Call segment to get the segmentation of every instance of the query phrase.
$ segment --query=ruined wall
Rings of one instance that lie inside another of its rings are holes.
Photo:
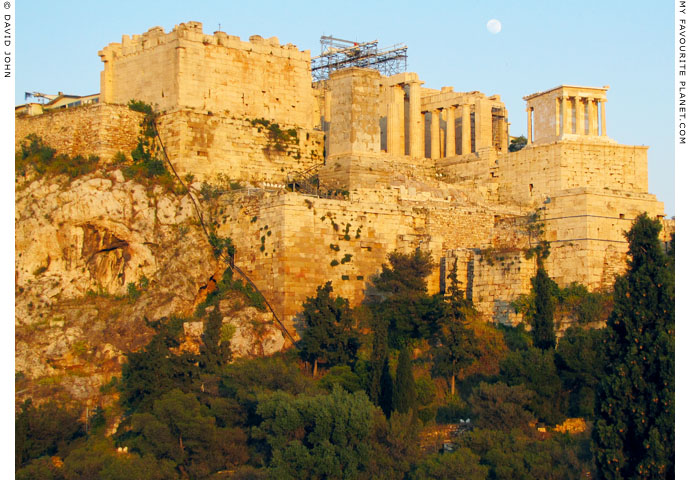
[[[121,43],[111,43],[99,53],[105,65],[101,78],[101,93],[105,102],[124,104],[134,98],[157,106],[161,111],[185,107],[218,113],[227,111],[235,115],[256,118],[264,117],[273,121],[309,128],[313,127],[313,99],[311,86],[310,55],[308,51],[301,52],[292,44],[280,45],[277,38],[265,39],[254,35],[246,42],[222,32],[205,35],[199,22],[188,22],[176,26],[172,32],[166,34],[160,27],[155,27],[142,35],[124,36]]]
[[[159,130],[167,151],[179,175],[191,173],[199,179],[215,179],[219,173],[226,175],[231,179],[284,184],[289,173],[304,170],[323,162],[324,136],[321,132],[283,124],[277,125],[286,139],[278,141],[271,131],[271,127],[256,121],[261,119],[240,118],[205,114],[197,111],[181,110],[159,116]]]
[[[15,149],[19,148],[23,139],[30,134],[36,134],[59,153],[67,154],[71,156],[82,155],[82,156],[95,155],[108,162],[119,151],[128,154],[136,147],[142,114],[133,111],[126,107],[115,105],[96,104],[45,113],[41,115],[26,117],[16,117],[15,122]]]

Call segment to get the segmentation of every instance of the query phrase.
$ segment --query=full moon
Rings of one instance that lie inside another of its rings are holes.
[[[501,30],[502,26],[500,21],[496,19],[492,19],[487,22],[486,27],[489,32],[493,34],[498,34]]]

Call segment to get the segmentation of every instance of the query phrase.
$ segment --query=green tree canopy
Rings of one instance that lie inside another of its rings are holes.
[[[451,453],[437,454],[428,457],[418,464],[410,476],[410,480],[444,480],[454,478],[459,478],[465,480],[484,480],[488,478],[488,468],[480,464],[480,457],[464,446]]]
[[[381,273],[372,279],[373,288],[367,294],[367,301],[377,322],[382,322],[388,325],[388,343],[395,348],[400,348],[412,339],[430,336],[439,320],[443,315],[444,307],[441,295],[431,296],[427,293],[426,278],[432,271],[432,262],[430,253],[418,249],[410,254],[392,253],[387,257],[390,265],[384,264]]]
[[[180,346],[179,337],[182,331],[183,319],[175,317],[161,319],[148,323],[156,332],[150,342],[141,350],[127,354],[127,362],[123,365],[120,386],[120,402],[128,412],[151,410],[154,401],[167,392],[176,388],[187,392],[199,376],[196,355],[188,354],[175,355],[170,349]]]
[[[269,463],[273,478],[325,479],[352,479],[360,477],[371,459],[372,445],[371,439],[377,410],[362,391],[350,394],[336,386],[333,392],[327,395],[310,396],[300,395],[293,397],[280,391],[261,399],[256,411],[263,419],[256,433],[257,438],[263,439],[270,446]]]
[[[553,350],[541,350],[533,347],[528,349],[508,353],[505,359],[500,362],[501,379],[509,385],[522,385],[536,394],[530,399],[529,406],[530,411],[541,421],[554,425],[564,420],[564,404],[565,396],[562,390],[562,383],[556,368]]]
[[[76,409],[62,407],[55,402],[51,401],[35,407],[31,399],[23,403],[19,412],[15,417],[15,468],[19,468],[30,460],[47,455],[54,455],[59,452],[64,454],[70,442],[85,434],[84,425],[80,420],[80,412]]]
[[[303,313],[305,321],[305,329],[299,344],[300,356],[305,360],[314,363],[313,372],[316,376],[319,361],[332,365],[350,363],[354,361],[360,343],[357,335],[353,328],[353,315],[348,300],[339,296],[334,299],[331,295],[333,289],[330,281],[323,286],[318,286],[316,297],[309,297],[303,304]]]
[[[658,479],[674,478],[675,449],[674,416],[674,346],[675,332],[673,259],[664,253],[659,241],[660,223],[644,214],[636,219],[626,237],[629,244],[628,271],[615,282],[613,311],[608,320],[605,337],[606,351],[606,371],[597,391],[596,410],[597,421],[593,433],[597,466],[603,479],[651,478]]]
[[[122,436],[122,441],[134,452],[144,455],[152,455],[158,459],[172,460],[180,472],[193,478],[203,478],[216,471],[227,469],[247,461],[246,436],[242,430],[230,427],[222,428],[216,426],[216,421],[207,408],[200,404],[195,395],[191,393],[186,394],[177,389],[173,389],[155,401],[151,413],[137,413],[132,416],[130,430]]]
[[[525,147],[527,143],[527,138],[523,135],[516,137],[510,139],[509,152],[513,152],[518,151]]]
[[[584,417],[590,419],[594,417],[594,397],[596,388],[604,373],[605,360],[604,355],[604,331],[600,329],[584,329],[578,326],[568,328],[558,344],[555,357],[555,363],[564,388],[568,393],[568,414],[572,417]]]
[[[520,428],[525,429],[534,418],[528,407],[535,393],[522,385],[509,386],[502,382],[491,384],[482,381],[468,400],[473,412],[472,420],[475,427],[509,431],[514,428]]]

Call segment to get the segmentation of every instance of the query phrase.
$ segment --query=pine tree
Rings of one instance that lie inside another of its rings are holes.
[[[606,372],[597,391],[595,414],[598,418],[593,431],[595,459],[602,478],[607,479],[652,478],[657,479],[674,478],[674,389],[674,342],[675,334],[673,260],[663,252],[658,237],[661,226],[659,222],[641,214],[626,235],[629,243],[628,271],[616,281],[614,292],[614,309],[608,320],[605,338],[607,365]]]
[[[333,290],[330,280],[323,286],[318,286],[316,297],[309,298],[303,303],[306,328],[299,346],[301,356],[305,360],[313,363],[313,376],[317,374],[319,360],[328,364],[343,364],[354,360],[359,344],[359,340],[352,329],[353,321],[353,316],[348,300],[339,296],[335,298],[331,297]]]
[[[396,370],[396,375],[393,392],[393,410],[402,413],[407,413],[410,409],[414,410],[416,402],[416,397],[415,384],[413,375],[411,358],[409,349],[406,345],[400,352],[398,363]]]

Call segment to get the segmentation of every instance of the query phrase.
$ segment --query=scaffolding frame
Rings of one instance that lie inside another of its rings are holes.
[[[407,71],[407,46],[403,44],[396,44],[390,47],[379,49],[377,40],[369,42],[357,42],[336,38],[332,36],[321,36],[320,40],[321,46],[321,54],[311,59],[311,67],[313,82],[327,80],[332,72],[342,69],[352,67],[369,68],[374,69],[387,76]]]

